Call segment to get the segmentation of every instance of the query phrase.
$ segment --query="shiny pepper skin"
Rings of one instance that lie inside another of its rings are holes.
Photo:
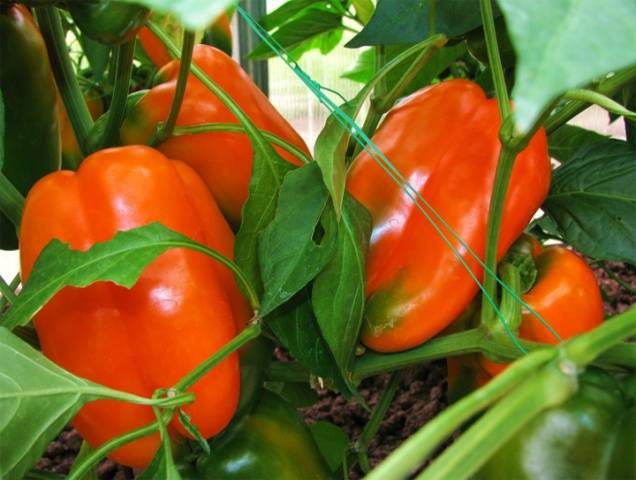
[[[474,478],[481,480],[511,479],[520,480],[603,479],[636,479],[636,458],[634,454],[636,435],[636,399],[627,395],[614,379],[604,372],[591,370],[586,372],[579,378],[579,391],[565,403],[557,407],[551,408],[540,414],[525,425],[490,458]]]
[[[538,272],[536,283],[521,299],[544,319],[556,332],[564,340],[591,330],[602,323],[604,318],[603,302],[594,273],[582,258],[570,250],[561,246],[553,246],[547,248],[537,255],[535,260]],[[523,308],[519,335],[520,339],[557,345],[558,339],[528,309]],[[495,375],[504,369],[506,365],[495,363],[481,356],[480,362],[489,375]]]
[[[1,171],[24,196],[34,183],[43,176],[60,168],[61,158],[57,92],[45,43],[29,11],[23,5],[0,3],[0,90],[4,107],[4,131],[0,140],[0,149],[4,151]],[[0,249],[17,249],[17,240],[14,225],[0,212]]]
[[[117,45],[133,39],[144,24],[150,12],[148,9],[131,3],[109,0],[88,1],[84,0],[69,1],[69,10],[74,21],[81,31],[91,39],[106,45]]]
[[[478,290],[477,285],[423,214],[367,153],[363,152],[354,163],[348,181],[348,190],[372,213],[374,224],[367,261],[366,308],[362,342],[376,351],[393,352],[415,347],[443,330],[465,309]],[[488,212],[500,147],[498,133],[500,121],[496,100],[486,98],[479,85],[467,80],[449,80],[414,93],[390,111],[372,140],[410,183],[430,204],[475,253],[484,258]],[[527,225],[547,194],[551,173],[545,133],[540,129],[515,161],[506,199],[499,243],[498,258],[502,256]],[[478,278],[483,279],[482,268],[449,233],[442,228]]]
[[[172,137],[156,147],[169,157],[185,162],[195,169],[205,182],[225,216],[233,227],[238,227],[241,216],[241,209],[247,198],[249,181],[251,177],[253,151],[248,137],[242,133],[211,132],[201,134]],[[193,61],[228,94],[259,128],[270,132],[307,151],[302,139],[278,112],[237,63],[219,49],[206,45],[197,45],[194,50]],[[128,113],[120,132],[121,139],[124,144],[145,144],[153,137],[158,123],[167,119],[176,87],[179,65],[179,61],[173,61],[165,66],[158,74],[165,81],[152,89]],[[177,121],[177,126],[195,125],[211,122],[238,123],[235,117],[217,97],[194,76],[190,74],[183,103]],[[301,164],[294,156],[277,148],[281,156],[292,163]]]
[[[318,480],[331,478],[328,467],[303,420],[293,406],[273,393],[265,391],[253,411],[211,442],[211,455],[200,457],[195,466],[186,467],[180,472],[183,480],[201,480],[205,479],[242,480],[270,479],[281,480]]]
[[[238,328],[251,314],[228,269],[203,254],[185,249],[170,249],[148,265],[133,288],[126,289],[109,282],[99,282],[84,288],[65,287],[33,319],[45,355],[74,374],[113,388],[148,397],[159,388],[168,388],[234,337]],[[24,281],[28,279],[37,255],[54,237],[70,244],[72,249],[86,250],[96,243],[111,239],[116,232],[158,222],[230,257],[233,249],[233,234],[201,180],[192,169],[183,163],[169,160],[154,149],[143,146],[130,146],[99,151],[85,158],[77,172],[62,171],[46,176],[35,185],[27,197],[21,228],[21,268]],[[229,423],[236,409],[239,395],[238,355],[233,354],[191,387],[197,400],[183,408],[206,439],[216,434]],[[116,436],[155,421],[151,408],[113,400],[98,400],[83,407],[72,422],[91,446],[95,447]],[[116,450],[110,457],[125,465],[141,468],[149,464],[159,445],[159,435],[155,434],[135,441]],[[173,433],[188,436],[183,427],[175,420],[169,425]]]

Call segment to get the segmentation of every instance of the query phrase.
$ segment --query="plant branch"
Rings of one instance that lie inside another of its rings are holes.
[[[0,277],[0,292],[2,295],[0,298],[0,314],[4,309],[4,308],[7,303],[11,304],[16,298],[15,290],[16,290],[20,283],[20,275],[16,274],[12,280],[8,285],[2,277]]]
[[[501,117],[504,121],[511,113],[510,102],[497,41],[494,17],[492,5],[492,0],[480,0],[480,8],[489,62],[491,69],[497,99]]]

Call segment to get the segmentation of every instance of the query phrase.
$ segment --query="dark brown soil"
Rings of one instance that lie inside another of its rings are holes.
[[[430,419],[446,407],[446,367],[444,361],[438,361],[410,369],[404,375],[399,389],[378,431],[369,448],[369,461],[372,468]],[[357,440],[369,417],[369,413],[355,401],[347,402],[343,397],[322,389],[319,393],[319,400],[314,406],[300,410],[308,423],[323,420],[331,421],[345,430],[352,441]],[[613,315],[624,311],[636,302],[636,268],[617,262],[606,262],[605,267],[633,290],[623,287],[600,267],[594,268],[605,298],[606,315]],[[81,439],[77,431],[67,428],[49,447],[38,463],[36,468],[66,475],[81,444]],[[365,380],[360,386],[360,393],[371,408],[375,406],[388,381],[389,375],[381,375]],[[98,467],[98,477],[103,480],[128,480],[134,478],[132,470],[105,459]],[[363,475],[358,465],[354,465],[350,473],[353,480]]]

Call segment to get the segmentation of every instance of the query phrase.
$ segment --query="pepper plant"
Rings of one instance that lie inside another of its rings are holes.
[[[597,1],[429,0],[290,0],[258,20],[230,0],[171,2],[160,0],[108,1],[0,0],[0,52],[4,61],[0,67],[0,199],[2,248],[20,248],[21,275],[0,282],[0,478],[58,478],[33,467],[48,444],[70,421],[86,440],[67,478],[88,478],[104,456],[137,468],[138,478],[346,478],[356,462],[370,479],[427,478],[525,478],[632,477],[635,423],[636,309],[603,320],[602,300],[591,269],[570,247],[596,261],[619,260],[636,266],[636,112],[636,8],[631,0],[607,0],[599,17]],[[228,18],[235,13],[261,40],[251,58],[283,61],[331,113],[312,151],[229,55]],[[366,452],[399,385],[402,369],[436,359],[448,359],[450,405],[372,470]],[[307,428],[294,410],[315,386],[327,387],[368,408],[357,387],[364,378],[389,372],[393,375],[359,439],[352,443],[337,426],[323,422]],[[362,83],[358,94],[337,104],[332,90],[307,76],[296,60],[315,47],[326,55],[352,30],[347,47],[360,49],[357,62],[342,75]],[[612,139],[567,123],[590,105],[598,105],[625,126],[625,140]],[[463,432],[426,469],[420,467],[457,429]],[[274,346],[288,351],[291,362],[272,361]],[[105,108],[89,109],[90,92],[96,92]]]

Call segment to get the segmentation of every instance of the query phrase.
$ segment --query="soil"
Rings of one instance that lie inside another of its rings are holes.
[[[446,370],[445,361],[436,361],[407,370],[404,374],[399,388],[383,421],[369,448],[369,462],[372,467],[377,464],[413,433],[447,406],[446,389]],[[343,429],[353,441],[357,440],[369,417],[369,413],[355,401],[348,402],[341,396],[325,390],[320,390],[318,403],[300,411],[308,423],[324,420],[330,421]],[[617,262],[606,262],[605,268],[630,288],[624,288],[602,268],[594,268],[604,296],[606,315],[610,316],[624,311],[636,302],[636,268]],[[55,473],[67,474],[81,444],[81,436],[69,426],[49,446],[35,468]],[[389,379],[389,375],[381,375],[362,381],[359,392],[372,409],[376,405]],[[134,478],[134,471],[105,459],[98,465],[98,479],[103,480],[129,480]],[[358,464],[351,467],[350,478],[354,480],[364,476]]]

